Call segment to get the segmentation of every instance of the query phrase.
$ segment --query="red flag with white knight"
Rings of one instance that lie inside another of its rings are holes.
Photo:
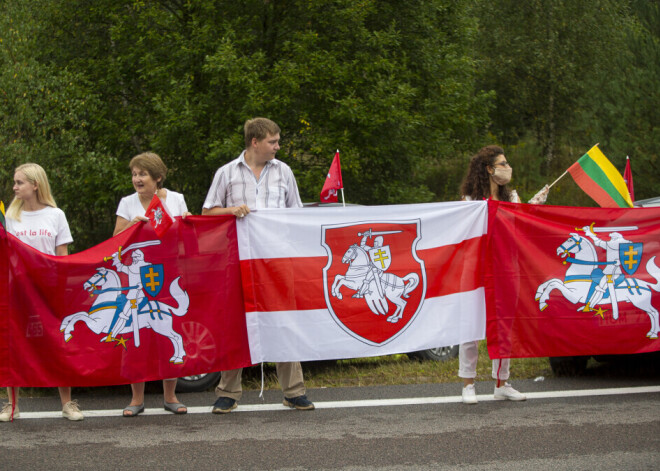
[[[176,218],[171,228],[159,239],[149,224],[134,225],[111,239],[80,253],[59,257],[46,255],[22,243],[12,235],[0,241],[0,312],[3,320],[0,330],[0,386],[98,386],[139,382],[226,370],[250,365],[236,237],[236,218],[227,216],[205,217],[186,217],[186,221]]]
[[[641,353],[660,350],[659,332],[660,280],[660,208],[583,208],[516,204],[489,201],[489,236],[486,272],[487,331],[488,347],[491,358],[597,355]]]
[[[157,236],[161,239],[173,223],[173,219],[167,211],[159,197],[155,194],[145,213]]]
[[[343,189],[343,184],[342,180],[340,158],[338,149],[334,157],[325,181],[320,197],[320,202],[325,203],[338,202],[338,190]]]

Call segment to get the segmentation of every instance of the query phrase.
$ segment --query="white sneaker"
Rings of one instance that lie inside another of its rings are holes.
[[[527,397],[516,390],[507,382],[501,387],[495,387],[494,392],[494,396],[495,400],[525,401]]]
[[[477,398],[474,384],[469,384],[463,388],[462,393],[462,402],[466,404],[477,404],[478,402]]]
[[[85,419],[78,405],[77,401],[68,401],[63,407],[62,411],[62,415],[69,420],[74,421],[79,421]]]
[[[12,409],[12,404],[10,403],[5,403],[1,411],[0,412],[0,422],[7,422],[11,421],[12,417],[11,415]],[[18,406],[16,406],[13,417],[16,418],[20,417],[20,414]]]

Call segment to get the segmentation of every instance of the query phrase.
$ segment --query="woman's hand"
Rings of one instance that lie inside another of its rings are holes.
[[[529,201],[530,204],[543,204],[546,202],[549,191],[549,187],[547,184],[533,197]]]

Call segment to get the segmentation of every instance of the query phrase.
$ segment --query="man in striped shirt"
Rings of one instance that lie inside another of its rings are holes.
[[[292,171],[289,166],[274,157],[279,149],[280,129],[277,124],[267,118],[255,118],[247,121],[244,126],[245,143],[246,147],[239,157],[220,168],[215,175],[203,206],[202,215],[216,215],[231,214],[240,218],[245,217],[252,209],[302,207],[296,181]],[[284,362],[276,364],[278,379],[284,393],[284,405],[301,410],[314,410],[314,404],[306,398],[302,369],[299,362]],[[214,404],[212,412],[219,414],[228,413],[235,408],[242,395],[241,379],[242,369],[223,371],[216,391],[217,399]]]

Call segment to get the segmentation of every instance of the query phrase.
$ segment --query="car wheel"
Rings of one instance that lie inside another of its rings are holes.
[[[415,359],[422,360],[447,361],[456,358],[458,355],[459,349],[459,345],[453,345],[451,346],[447,346],[434,348],[415,352],[408,353],[408,356]]]
[[[182,324],[182,335],[186,340],[184,344],[187,358],[194,361],[201,366],[200,371],[207,371],[212,370],[214,361],[217,356],[216,342],[212,334],[207,327],[200,323],[193,321],[189,321]],[[188,392],[198,392],[206,390],[218,384],[220,376],[220,372],[211,372],[177,378],[178,379],[176,391],[181,393]],[[207,364],[207,368],[203,367]]]
[[[557,376],[577,376],[582,374],[585,372],[589,356],[574,356],[572,357],[550,357],[549,360],[552,371]]]
[[[178,378],[176,389],[176,392],[184,393],[191,392],[198,392],[206,390],[217,385],[219,381],[221,373],[219,371],[214,373],[209,373],[182,377]]]

